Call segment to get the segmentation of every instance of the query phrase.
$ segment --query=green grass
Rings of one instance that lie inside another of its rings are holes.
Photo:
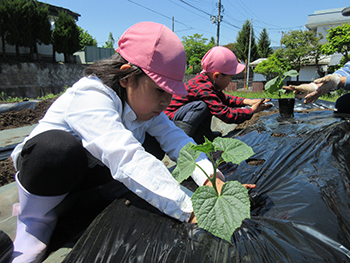
[[[248,98],[252,99],[257,98],[269,98],[273,99],[284,98],[293,98],[294,96],[295,95],[291,92],[287,93],[281,93],[281,97],[277,94],[273,94],[266,92],[252,92],[239,91],[235,92],[228,92],[226,93],[235,96]],[[340,96],[344,94],[343,88],[338,90],[333,92],[325,95],[320,97],[320,99],[328,101],[335,102]],[[4,92],[0,92],[0,102],[18,102],[26,100],[33,100],[35,99],[31,99],[19,97],[12,98],[11,96],[7,96]],[[61,95],[65,92],[68,87],[69,86],[65,86],[64,91],[58,94],[48,94],[45,96],[36,98],[36,99],[41,100],[43,100],[57,97]]]
[[[15,97],[7,96],[5,92],[1,92],[0,95],[0,102],[19,102],[23,101],[34,100],[34,98],[29,98]],[[53,98],[58,97],[64,93],[68,87],[69,86],[65,86],[63,91],[61,93],[57,94],[53,94],[51,93],[41,97],[38,97],[35,99],[40,100],[44,100]]]
[[[273,94],[266,92],[257,92],[257,93],[241,91],[236,91],[238,92],[228,92],[228,94],[235,96],[248,98],[252,99],[257,98],[268,98],[272,99],[287,98],[293,98],[294,94],[291,92],[283,94],[282,93],[280,97],[278,94]],[[335,102],[342,94],[343,96],[343,89],[321,96],[320,99],[328,101]]]

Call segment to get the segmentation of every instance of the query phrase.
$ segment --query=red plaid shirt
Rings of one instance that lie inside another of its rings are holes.
[[[224,92],[215,88],[206,73],[201,73],[184,84],[189,94],[185,96],[179,96],[173,95],[171,102],[165,111],[165,114],[172,120],[176,111],[182,106],[191,102],[201,100],[207,104],[212,115],[227,123],[241,123],[251,118],[253,114],[252,108],[240,108],[245,106],[243,103],[244,98],[225,94]]]

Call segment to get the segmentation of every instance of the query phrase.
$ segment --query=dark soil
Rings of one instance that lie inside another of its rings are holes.
[[[19,111],[13,111],[0,114],[0,130],[12,129],[35,124],[41,119],[42,119],[47,110],[54,101],[54,99],[49,99],[38,102],[34,110],[26,109]],[[15,169],[11,157],[8,157],[6,160],[0,161],[0,186],[5,185],[14,181]]]
[[[24,109],[20,111],[12,112],[7,112],[0,115],[0,130],[11,129],[31,125],[35,124],[41,119],[42,119],[47,110],[54,101],[56,99],[47,99],[49,100],[44,100],[38,103],[37,104],[34,110]],[[5,160],[0,161],[0,186],[5,185],[14,181],[15,170],[11,159],[10,157]],[[265,112],[261,112],[254,114],[252,118],[248,120],[241,124],[237,125],[235,129],[240,130],[245,128],[253,124],[263,116],[268,115],[274,114],[278,112],[278,109],[273,111]],[[253,160],[251,160],[251,165],[258,165],[255,163],[253,164]],[[312,109],[315,110],[322,110],[320,109]]]
[[[54,99],[47,99],[49,100],[44,100],[37,103],[35,109],[33,110],[28,109],[24,109],[20,111],[12,111],[4,113],[0,115],[0,131],[3,130],[16,128],[35,124],[43,117],[47,110],[54,101]]]

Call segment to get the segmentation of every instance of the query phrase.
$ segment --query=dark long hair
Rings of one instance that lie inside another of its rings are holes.
[[[127,78],[131,76],[136,76],[135,81],[143,74],[145,74],[142,69],[136,66],[131,64],[118,53],[116,53],[112,57],[103,60],[97,61],[84,70],[84,76],[94,75],[98,77],[102,82],[104,84],[115,91],[121,100],[124,106],[127,96],[126,89],[121,86],[119,81],[122,79]],[[119,68],[123,65],[129,63],[131,66],[131,68],[122,70]]]

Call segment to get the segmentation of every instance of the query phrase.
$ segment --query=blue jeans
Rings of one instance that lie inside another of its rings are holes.
[[[218,132],[212,132],[211,127],[211,123],[212,115],[206,103],[202,101],[195,101],[185,105],[178,109],[174,116],[173,120],[177,126],[184,130],[186,134],[190,136],[194,139],[197,144],[201,144],[204,143],[204,136],[211,141],[216,137],[222,134]]]
[[[209,118],[211,123],[211,117],[209,109],[206,103],[202,101],[195,101],[190,103],[189,103],[179,108],[175,113],[173,119],[173,121],[182,121],[187,123],[191,125],[195,129],[197,129],[200,124]]]

